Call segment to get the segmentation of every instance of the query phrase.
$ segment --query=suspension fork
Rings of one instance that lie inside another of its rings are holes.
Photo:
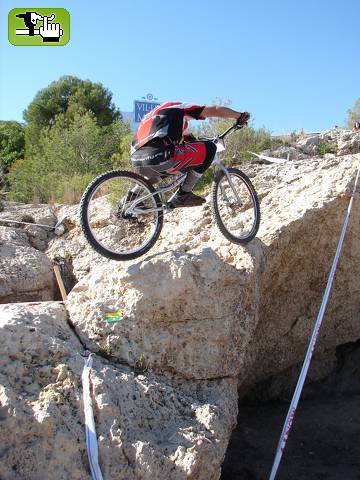
[[[236,190],[232,181],[229,173],[225,166],[221,163],[217,154],[216,152],[214,159],[212,163],[212,165],[216,167],[224,173],[235,196],[237,201],[241,207],[242,203],[241,200]],[[227,202],[229,201],[227,196],[221,184],[220,185],[221,192]]]

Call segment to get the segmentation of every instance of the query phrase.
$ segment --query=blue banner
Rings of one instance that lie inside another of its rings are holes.
[[[145,101],[135,100],[134,103],[134,122],[138,123],[139,122],[141,121],[143,117],[161,103],[157,103]]]

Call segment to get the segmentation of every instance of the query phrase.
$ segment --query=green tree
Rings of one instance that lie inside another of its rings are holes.
[[[15,163],[9,175],[11,186],[10,198],[17,201],[26,202],[34,201],[47,202],[52,201],[72,203],[78,201],[86,186],[94,176],[113,167],[113,156],[119,152],[119,145],[122,138],[127,136],[129,132],[129,126],[118,120],[106,126],[99,126],[93,113],[89,111],[83,114],[75,113],[71,120],[64,114],[59,114],[52,125],[42,129],[37,150],[32,150],[26,153],[25,159]]]
[[[56,165],[64,175],[69,171],[73,173],[98,173],[112,167],[112,156],[119,151],[119,145],[122,137],[128,133],[128,127],[122,122],[118,121],[106,126],[102,127],[97,124],[95,116],[89,111],[84,114],[75,114],[73,120],[69,123],[60,114],[52,127],[45,128],[41,141],[41,145],[46,162],[51,165]]]
[[[360,98],[358,98],[355,103],[353,108],[352,109],[348,109],[347,114],[348,112],[347,125],[350,129],[351,128],[353,127],[355,122],[358,121],[360,121]]]
[[[14,161],[24,156],[24,150],[25,140],[24,127],[19,122],[11,121],[0,121],[0,173],[7,173]]]
[[[112,93],[100,83],[94,83],[89,80],[82,80],[73,76],[63,76],[58,80],[53,82],[48,86],[38,92],[33,100],[28,107],[23,113],[24,118],[28,125],[34,125],[41,128],[51,125],[58,114],[66,114],[70,122],[75,113],[83,113],[90,110],[94,115],[99,126],[106,126],[117,120],[121,119],[121,115],[119,111],[112,102]]]
[[[131,142],[133,137],[133,133],[131,132],[129,126],[127,133],[123,135],[120,141],[119,147],[119,151],[113,155],[112,159],[114,167],[119,168],[127,169],[128,170],[133,168],[130,161],[130,150]]]
[[[53,82],[48,86],[38,92],[33,100],[23,114],[24,118],[27,123],[25,133],[25,142],[26,156],[33,156],[38,154],[39,150],[39,141],[45,128],[53,126],[58,116],[61,116],[63,128],[72,124],[76,115],[83,115],[89,111],[93,114],[97,124],[102,127],[110,125],[114,122],[121,120],[121,115],[112,102],[112,94],[100,83],[94,83],[89,80],[82,80],[73,76],[63,76],[58,80]]]

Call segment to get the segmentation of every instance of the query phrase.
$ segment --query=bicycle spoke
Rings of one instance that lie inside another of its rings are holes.
[[[85,222],[89,240],[99,252],[114,259],[122,259],[121,256],[128,256],[133,258],[145,252],[153,243],[155,236],[158,236],[159,222],[159,215],[157,202],[147,186],[135,176],[119,175],[110,175],[87,192],[86,213]]]
[[[257,231],[259,223],[259,208],[256,194],[249,180],[243,173],[236,169],[229,169],[230,181],[225,174],[221,175],[214,186],[213,195],[212,199],[215,218],[219,227],[222,232],[229,240],[240,243],[245,243],[253,238]]]
[[[224,176],[222,183],[222,190],[224,193],[219,199],[219,208],[222,219],[227,229],[234,234],[247,236],[252,228],[254,221],[254,216],[253,203],[245,185],[237,178],[232,177],[233,189],[229,184],[228,179]],[[238,201],[234,189],[236,190],[238,197],[243,200]]]

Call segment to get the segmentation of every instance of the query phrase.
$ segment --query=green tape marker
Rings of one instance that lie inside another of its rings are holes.
[[[103,320],[108,323],[114,323],[123,320],[123,311],[117,311],[115,312],[111,312],[107,313],[103,316]]]

